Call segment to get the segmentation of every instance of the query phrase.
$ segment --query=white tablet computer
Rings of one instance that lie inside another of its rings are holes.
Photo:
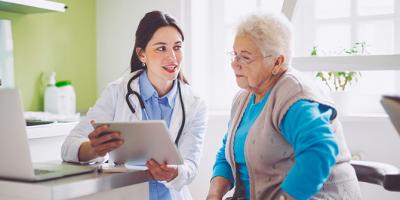
[[[183,160],[169,133],[166,125],[163,120],[143,120],[145,121],[125,122],[98,122],[94,124],[95,127],[106,124],[110,125],[109,131],[116,131],[121,133],[121,135],[125,142],[121,147],[110,152],[110,160],[119,163],[130,163],[136,165],[144,165],[148,160],[153,159],[159,163],[166,163],[172,165],[179,165],[183,164]]]

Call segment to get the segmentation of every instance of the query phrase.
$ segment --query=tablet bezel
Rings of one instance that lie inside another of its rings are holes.
[[[183,160],[168,131],[165,121],[161,120],[142,120],[144,121],[124,122],[97,122],[93,124],[96,127],[107,124],[109,127],[107,132],[112,132],[116,131],[121,133],[121,136],[124,140],[124,144],[119,148],[114,150],[109,153],[110,156],[109,161],[117,163],[126,163],[134,165],[144,165],[148,160],[153,159],[159,163],[165,163],[169,165],[179,165],[183,164]]]

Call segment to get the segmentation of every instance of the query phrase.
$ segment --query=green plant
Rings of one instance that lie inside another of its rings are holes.
[[[359,77],[361,77],[361,73],[357,71],[328,71],[326,72],[320,71],[316,73],[316,77],[320,79],[323,83],[325,83],[331,91],[345,91],[346,87],[350,85],[354,82],[358,81]],[[366,43],[364,42],[356,42],[352,47],[348,49],[344,49],[342,52],[345,54],[349,55],[360,54],[364,54],[365,52]],[[311,56],[317,56],[317,48],[318,47],[314,46],[311,52]]]

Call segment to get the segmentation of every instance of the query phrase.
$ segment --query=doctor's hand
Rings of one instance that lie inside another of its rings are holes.
[[[95,128],[95,130],[88,135],[89,141],[84,142],[80,145],[79,149],[78,156],[79,161],[88,161],[99,157],[100,156],[105,156],[105,154],[121,146],[124,142],[122,138],[121,137],[119,132],[111,132],[107,131],[109,127],[106,125],[102,126],[100,126]],[[91,124],[95,123],[92,119]]]
[[[105,156],[105,154],[121,146],[124,142],[119,132],[109,132],[108,130],[109,126],[107,125],[101,125],[103,126],[96,127],[94,131],[89,134],[88,136],[92,150],[96,157],[99,156]],[[95,121],[91,121],[92,125]]]
[[[152,159],[146,163],[146,165],[150,173],[155,180],[162,181],[166,181],[168,182],[172,180],[178,176],[178,170],[177,166],[169,166],[166,164],[160,164],[154,160]]]

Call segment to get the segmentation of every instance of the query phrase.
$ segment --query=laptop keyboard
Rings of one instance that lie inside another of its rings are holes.
[[[43,125],[47,124],[56,123],[53,121],[49,121],[33,120],[26,120],[26,126],[30,126]]]
[[[55,171],[46,170],[38,169],[34,169],[34,174],[37,175],[41,175],[51,173]]]

